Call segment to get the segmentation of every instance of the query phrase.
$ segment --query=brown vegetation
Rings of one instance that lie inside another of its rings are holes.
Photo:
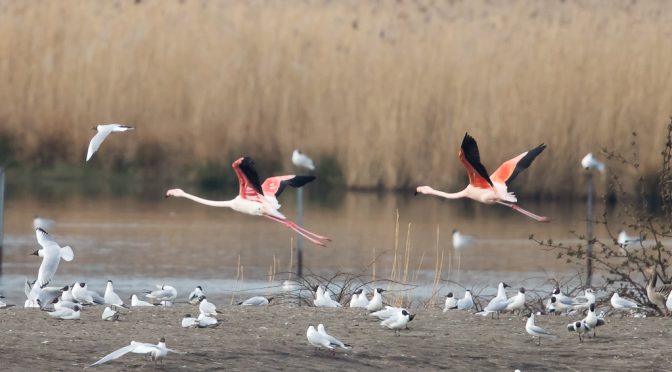
[[[138,126],[130,141],[114,138],[104,144],[96,160],[110,167],[131,161],[140,166],[216,162],[226,168],[235,156],[248,154],[284,165],[293,147],[301,147],[309,153],[337,159],[347,186],[399,188],[428,183],[447,190],[462,186],[463,171],[455,156],[462,135],[467,130],[481,142],[485,164],[493,171],[499,162],[545,141],[550,148],[522,178],[539,181],[515,189],[527,193],[578,194],[582,179],[577,160],[604,145],[616,150],[627,145],[629,132],[635,127],[641,135],[641,160],[644,171],[656,168],[661,129],[672,110],[672,72],[669,43],[672,32],[672,9],[665,1],[520,1],[510,2],[468,1],[219,1],[215,0],[21,1],[0,0],[0,132],[15,143],[13,157],[25,162],[82,162],[93,123],[122,122]],[[146,145],[159,154],[147,154]]]

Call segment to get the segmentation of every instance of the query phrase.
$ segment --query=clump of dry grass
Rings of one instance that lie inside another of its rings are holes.
[[[581,156],[603,145],[619,151],[632,127],[637,127],[647,148],[658,148],[664,139],[656,136],[672,109],[672,51],[665,46],[672,29],[672,9],[661,1],[559,2],[525,0],[497,3],[481,0],[457,2],[412,1],[388,2],[350,0],[333,2],[315,1],[104,1],[81,0],[38,2],[0,0],[0,123],[17,142],[17,157],[25,162],[44,161],[43,144],[54,144],[48,156],[81,163],[91,134],[87,129],[96,123],[123,122],[139,127],[129,138],[109,138],[99,153],[98,162],[129,157],[142,166],[218,161],[225,169],[234,157],[247,154],[268,159],[286,158],[295,146],[315,155],[333,157],[342,167],[346,186],[365,188],[395,188],[427,183],[450,190],[462,186],[463,172],[455,154],[465,130],[479,139],[485,164],[493,171],[498,163],[545,141],[550,147],[522,177],[536,180],[516,190],[529,193],[577,194],[582,180],[577,166]],[[656,152],[641,151],[643,169],[655,169]],[[145,145],[162,151],[159,160],[142,150]]]

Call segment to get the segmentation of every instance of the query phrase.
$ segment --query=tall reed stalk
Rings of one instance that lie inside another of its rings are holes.
[[[586,153],[607,145],[615,151],[627,150],[630,131],[636,126],[647,149],[661,147],[665,139],[660,135],[672,110],[672,50],[665,35],[672,35],[672,9],[666,1],[617,1],[603,2],[526,0],[495,2],[487,0],[382,2],[373,0],[167,1],[0,1],[0,136],[12,139],[13,157],[31,164],[47,161],[82,162],[91,134],[90,127],[98,123],[121,122],[137,126],[136,132],[107,139],[93,161],[110,167],[167,165],[164,172],[180,172],[178,165],[217,163],[224,171],[235,157],[255,151],[252,155],[273,160],[290,153],[299,142],[310,154],[334,158],[347,186],[366,188],[411,187],[427,183],[446,190],[464,186],[464,171],[455,153],[466,130],[480,142],[484,164],[492,171],[501,162],[546,141],[549,149],[515,182],[515,192],[583,196],[579,159]],[[658,169],[657,151],[641,151],[641,167],[645,172]]]

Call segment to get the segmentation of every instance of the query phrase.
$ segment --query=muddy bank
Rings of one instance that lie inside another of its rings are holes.
[[[135,308],[118,322],[105,322],[99,319],[103,308],[86,308],[80,321],[55,321],[46,314],[34,309],[13,308],[0,310],[0,364],[3,370],[43,370],[58,371],[79,370],[110,352],[128,344],[132,340],[154,343],[164,336],[169,347],[188,353],[183,355],[171,354],[164,360],[164,364],[155,366],[137,354],[130,354],[91,370],[274,370],[369,370],[387,368],[425,370],[445,369],[458,370],[541,370],[548,369],[571,370],[665,370],[671,367],[669,352],[671,318],[608,318],[606,326],[599,328],[597,337],[579,344],[577,335],[567,332],[565,326],[571,319],[563,316],[537,316],[537,324],[557,333],[558,339],[544,339],[539,347],[524,331],[525,319],[509,314],[498,320],[462,313],[443,314],[437,309],[415,311],[417,315],[410,328],[395,338],[393,332],[383,328],[364,312],[347,309],[294,308],[283,306],[272,306],[265,308],[221,307],[223,325],[214,329],[184,329],[179,325],[183,314],[199,312],[195,306],[179,304],[169,308]],[[355,347],[345,352],[339,351],[333,356],[327,352],[317,352],[307,343],[305,332],[309,323],[324,323],[331,334]]]

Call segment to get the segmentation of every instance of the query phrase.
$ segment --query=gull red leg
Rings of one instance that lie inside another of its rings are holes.
[[[497,203],[511,208],[516,211],[540,222],[550,222],[550,219],[546,217],[540,216],[533,213],[522,208],[515,204],[498,201]]]

